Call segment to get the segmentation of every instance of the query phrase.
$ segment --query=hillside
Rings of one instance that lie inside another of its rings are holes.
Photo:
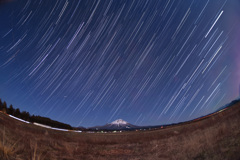
[[[95,159],[130,159],[134,160],[143,159],[149,159],[153,160],[158,159],[190,159],[201,160],[205,159],[214,160],[225,160],[227,159],[236,160],[240,159],[240,102],[237,102],[223,111],[220,111],[205,118],[177,125],[167,127],[162,129],[147,131],[138,131],[115,133],[82,133],[57,131],[21,122],[14,119],[0,112],[0,159],[21,160],[31,159],[56,160]]]

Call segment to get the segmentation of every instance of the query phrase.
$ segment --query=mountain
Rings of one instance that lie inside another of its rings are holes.
[[[129,123],[128,122],[121,119],[117,119],[119,120],[116,120],[112,122],[102,126],[98,126],[87,128],[90,130],[132,130],[140,127],[138,126],[136,126]]]
[[[226,108],[231,106],[234,105],[240,101],[240,97],[239,99],[234,100],[231,102],[223,106],[218,108],[215,112],[217,112],[223,109],[227,109]]]
[[[85,131],[86,129],[86,128],[82,126],[79,126],[77,127],[72,128],[76,130]]]

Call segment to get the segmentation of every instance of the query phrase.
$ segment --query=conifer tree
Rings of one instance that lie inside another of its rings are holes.
[[[19,108],[17,108],[15,112],[15,115],[13,115],[17,117],[20,118],[20,115],[21,113]]]
[[[7,113],[7,105],[5,101],[4,100],[2,107],[3,107],[2,111],[5,113]]]
[[[4,110],[3,109],[3,104],[1,98],[0,100],[0,111]]]
[[[11,115],[15,114],[14,113],[14,109],[12,105],[12,103],[7,110],[7,113]]]

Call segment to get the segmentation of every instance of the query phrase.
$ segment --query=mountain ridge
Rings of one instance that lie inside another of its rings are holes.
[[[100,126],[96,126],[87,128],[87,129],[94,130],[130,130],[135,129],[140,127],[141,126],[137,126],[130,123],[121,119],[118,119],[110,123],[108,123],[104,125]]]

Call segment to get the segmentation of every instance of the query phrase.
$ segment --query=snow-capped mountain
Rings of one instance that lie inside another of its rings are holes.
[[[89,129],[94,130],[130,130],[135,128],[139,128],[139,126],[136,126],[129,123],[128,122],[121,119],[118,119],[114,121],[103,126],[97,126],[89,128]]]
[[[125,121],[121,119],[117,119],[119,120],[116,120],[109,124],[116,125],[124,125],[128,123],[128,122]]]

